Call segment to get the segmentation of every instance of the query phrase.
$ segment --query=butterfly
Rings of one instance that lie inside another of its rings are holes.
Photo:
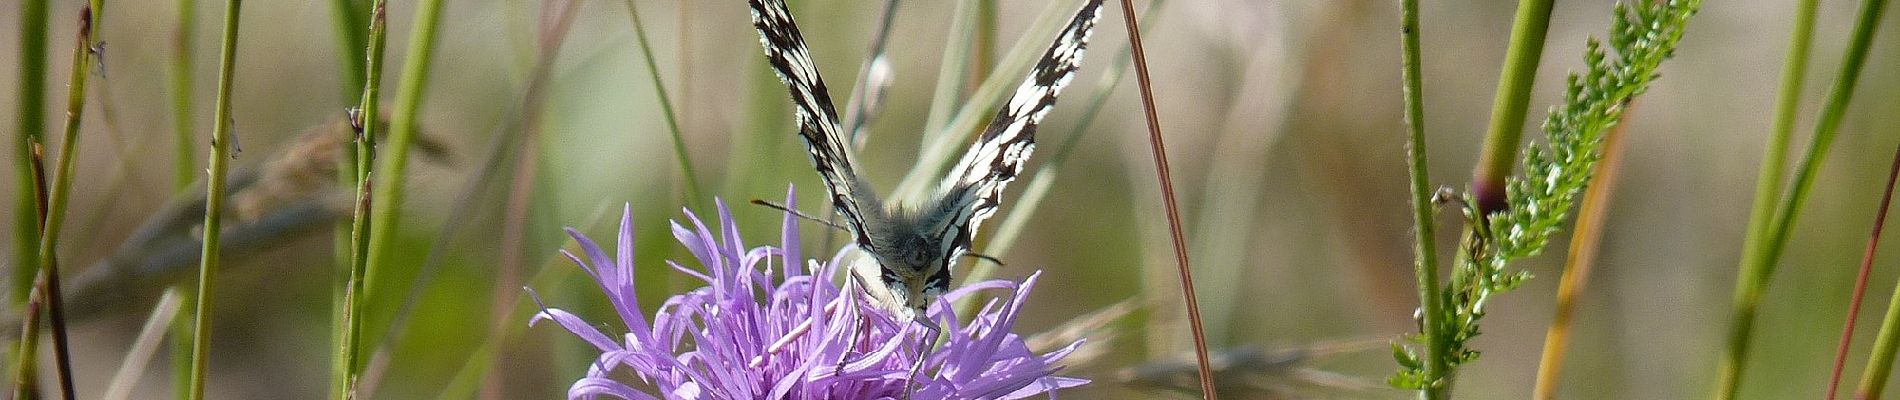
[[[936,325],[923,316],[928,306],[951,287],[953,262],[969,252],[977,227],[998,210],[1004,187],[1018,176],[1034,148],[1036,126],[1053,107],[1060,92],[1074,79],[1103,0],[1089,0],[1064,28],[930,198],[917,201],[887,203],[861,178],[834,106],[802,36],[783,0],[749,0],[753,20],[769,63],[788,88],[800,130],[811,159],[828,190],[829,201],[858,246],[877,268],[852,268],[851,279],[879,283],[858,285],[884,309],[936,331]]]

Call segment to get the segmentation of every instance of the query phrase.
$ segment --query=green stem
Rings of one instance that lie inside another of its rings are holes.
[[[86,100],[86,88],[94,60],[92,39],[97,31],[94,19],[99,1],[95,0],[81,10],[80,25],[72,55],[67,110],[58,151],[58,160],[49,186],[44,180],[34,186],[48,190],[35,190],[36,196],[45,195],[45,205],[37,215],[41,218],[37,252],[38,276],[29,303],[46,305],[52,323],[55,354],[62,398],[74,398],[69,354],[61,308],[57,249],[71,192],[79,130]],[[14,389],[15,398],[26,398],[31,390],[27,364],[36,363],[35,350],[26,347],[37,346],[40,325],[37,318],[29,318],[23,325],[20,355]],[[38,152],[30,162],[43,167],[44,158]],[[45,178],[37,172],[35,178]]]
[[[368,260],[370,236],[371,176],[372,164],[376,158],[374,145],[381,120],[379,103],[386,38],[386,0],[376,0],[372,10],[368,37],[365,85],[360,105],[352,122],[360,133],[354,139],[357,146],[355,176],[357,197],[351,232],[351,270],[342,299],[343,322],[337,328],[342,339],[335,350],[334,359],[343,361],[332,364],[331,397],[337,399],[352,399],[358,396],[356,389],[361,365],[359,343],[363,327],[364,303],[360,295],[364,292],[364,277]]]
[[[220,260],[221,218],[224,208],[230,144],[232,140],[232,93],[241,6],[242,0],[227,0],[225,11],[213,134],[209,159],[209,176],[207,180],[206,214],[202,232],[203,243],[198,281],[198,292],[195,298],[195,323],[193,336],[191,381],[188,394],[190,400],[198,400],[204,397],[210,331],[212,314],[210,305],[214,299],[214,284]]]
[[[40,231],[34,182],[34,174],[26,161],[32,158],[33,144],[43,144],[47,33],[48,17],[47,0],[21,0],[20,5],[20,42],[16,124],[18,139],[16,146],[16,189],[13,281],[10,304],[17,306],[25,302],[38,266],[38,255]]]
[[[1775,201],[1781,192],[1789,142],[1792,137],[1809,59],[1818,0],[1799,0],[1794,17],[1794,24],[1782,70],[1772,131],[1758,174],[1750,219],[1745,232],[1743,254],[1740,262],[1727,347],[1719,368],[1716,399],[1733,399],[1739,385],[1760,293],[1766,281],[1765,264],[1760,256],[1767,253],[1763,240],[1773,220]]]
[[[1863,4],[1849,51],[1828,101],[1825,106],[1816,134],[1816,143],[1821,143],[1821,134],[1826,133],[1830,136],[1839,123],[1851,95],[1878,26],[1886,0],[1869,0]],[[1891,370],[1896,351],[1900,346],[1900,316],[1894,306],[1900,302],[1892,303],[1876,341],[1875,352],[1870,359],[1861,383],[1857,398],[1876,400],[1882,397],[1888,374]],[[1797,179],[1795,196],[1783,211],[1789,213],[1783,219],[1787,221],[1784,225],[1778,225],[1777,248],[1785,241],[1786,232],[1792,225],[1793,207],[1797,207],[1807,181]],[[1803,168],[1803,176],[1810,175],[1813,168]]]
[[[703,201],[701,187],[690,158],[681,129],[656,63],[647,36],[634,0],[625,0],[629,15],[646,66],[671,135],[677,162],[684,176],[688,199],[687,203],[699,208],[698,204]]]
[[[1746,364],[1747,349],[1761,295],[1778,262],[1819,168],[1825,160],[1829,146],[1835,137],[1841,120],[1851,99],[1885,4],[1885,0],[1869,0],[1863,4],[1852,41],[1824,106],[1809,147],[1798,164],[1787,195],[1778,203],[1772,223],[1763,233],[1766,242],[1756,242],[1747,255],[1736,295],[1728,347],[1722,366],[1717,398],[1730,399],[1736,395]]]
[[[361,84],[366,80],[365,72],[366,48],[362,45],[368,41],[368,23],[361,18],[371,11],[358,0],[331,0],[332,22],[336,38],[340,76],[342,99],[358,99],[362,88]]]
[[[1448,399],[1451,380],[1447,351],[1449,342],[1443,329],[1444,307],[1440,293],[1439,274],[1435,244],[1435,227],[1425,138],[1418,7],[1418,0],[1403,0],[1401,29],[1403,58],[1404,110],[1408,136],[1408,164],[1415,230],[1415,273],[1421,308],[1421,332],[1425,345],[1425,359],[1423,363],[1426,385],[1419,393],[1420,399]]]
[[[1505,181],[1515,166],[1530,97],[1545,41],[1554,0],[1520,0],[1515,18],[1503,68],[1495,96],[1490,121],[1479,162],[1472,183],[1473,196],[1481,212],[1486,214],[1504,209],[1506,204]]]
[[[415,20],[391,119],[386,144],[389,148],[376,167],[377,174],[372,192],[378,194],[378,200],[372,205],[370,241],[362,285],[364,289],[362,301],[367,304],[374,299],[375,282],[391,262],[400,220],[408,152],[416,134],[421,102],[427,83],[442,5],[442,0],[421,0],[417,5]]]
[[[174,192],[182,192],[191,186],[197,175],[194,147],[194,132],[191,119],[192,99],[192,42],[194,37],[196,0],[177,0],[178,16],[173,39],[173,63],[170,72],[174,118],[175,148],[175,161]]]

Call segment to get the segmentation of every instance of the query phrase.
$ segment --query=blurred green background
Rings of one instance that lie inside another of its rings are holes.
[[[597,290],[556,253],[567,225],[609,241],[618,205],[632,203],[649,305],[691,283],[659,264],[684,255],[665,229],[681,208],[718,197],[731,204],[751,244],[775,244],[779,214],[742,201],[779,198],[794,183],[807,210],[820,210],[819,183],[795,135],[784,90],[765,66],[743,1],[638,1],[705,193],[689,201],[649,76],[621,2],[584,1],[548,72],[543,102],[525,101],[541,41],[537,36],[565,1],[449,1],[422,110],[423,131],[449,146],[449,161],[415,163],[407,190],[403,263],[374,289],[377,326],[387,326],[447,222],[459,221],[392,352],[375,398],[426,398],[442,393],[496,324],[495,303],[527,309],[520,286],[531,286],[548,302],[613,322]],[[1397,1],[1175,0],[1160,8],[1145,37],[1210,339],[1218,350],[1248,345],[1290,350],[1339,341],[1372,341],[1369,350],[1299,360],[1293,368],[1261,371],[1275,392],[1223,393],[1234,398],[1405,398],[1410,394],[1376,387],[1396,368],[1382,342],[1414,329],[1409,218],[1401,130]],[[1621,181],[1612,201],[1600,264],[1583,298],[1562,392],[1566,398],[1693,398],[1710,389],[1793,2],[1746,1],[1707,3],[1660,80],[1627,116]],[[1117,302],[1152,298],[1153,306],[1116,325],[1103,357],[1062,371],[1098,382],[1066,394],[1080,398],[1149,398],[1168,392],[1121,382],[1123,369],[1152,362],[1186,360],[1191,349],[1132,73],[1113,93],[996,274],[1009,280],[1046,271],[1018,331],[1039,332]],[[1900,43],[1889,15],[1856,98],[1762,311],[1744,399],[1799,398],[1822,393],[1856,265],[1900,118]],[[108,255],[172,197],[172,116],[169,77],[178,9],[171,1],[134,0],[109,3],[103,79],[95,79],[82,133],[74,202],[61,252],[70,276]],[[330,234],[319,228],[228,260],[217,299],[210,395],[217,398],[312,398],[326,391],[334,270]],[[245,5],[235,90],[238,165],[257,166],[358,101],[346,95],[328,3],[251,1]],[[1476,157],[1513,10],[1509,1],[1426,1],[1422,12],[1427,123],[1434,184],[1462,186]],[[895,76],[860,162],[873,185],[888,192],[914,161],[954,2],[905,2],[897,15],[890,56]],[[1529,394],[1559,272],[1562,246],[1520,266],[1539,277],[1491,304],[1477,362],[1464,369],[1457,390],[1465,399],[1522,398]],[[592,360],[591,349],[559,329],[543,325],[502,341],[488,392],[505,399],[558,397]],[[792,6],[841,107],[872,38],[882,1],[798,1]],[[99,396],[151,306],[147,301],[74,319],[79,398]],[[1532,121],[1559,99],[1562,74],[1579,67],[1584,40],[1608,29],[1610,0],[1558,2],[1539,74]],[[1081,110],[1126,42],[1118,5],[1109,7],[1082,70],[1043,128],[1033,174],[1078,125]],[[1823,4],[1799,137],[1805,137],[1846,41],[1853,2]],[[221,3],[200,2],[192,56],[199,163],[209,131]],[[62,117],[68,53],[80,1],[56,1],[53,9],[46,116],[49,127]],[[999,1],[992,35],[999,58],[1044,7],[1043,3]],[[507,237],[509,195],[523,150],[535,153],[526,209],[516,214],[525,236]],[[413,3],[390,3],[390,64],[404,59]],[[1898,273],[1885,255],[1878,262],[1865,314],[1878,315]],[[151,367],[134,398],[170,396],[168,362]],[[3,18],[0,54],[17,53],[18,18]],[[0,63],[0,92],[16,93],[17,62]],[[1860,366],[1877,324],[1867,322],[1848,366]],[[481,175],[497,145],[508,152],[492,175]],[[807,255],[826,254],[823,240],[807,240]],[[0,98],[10,123],[19,98]],[[522,331],[525,313],[500,321]],[[385,89],[404,78],[391,66]]]

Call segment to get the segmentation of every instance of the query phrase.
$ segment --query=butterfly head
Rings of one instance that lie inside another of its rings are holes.
[[[942,245],[942,239],[927,234],[899,233],[888,235],[876,235],[864,252],[869,256],[854,269],[867,284],[866,290],[888,310],[901,313],[922,312],[951,286],[950,262],[954,260]]]

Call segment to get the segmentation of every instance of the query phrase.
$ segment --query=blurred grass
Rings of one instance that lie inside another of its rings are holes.
[[[1161,106],[1191,232],[1238,232],[1232,254],[1196,256],[1241,260],[1196,266],[1232,272],[1232,278],[1202,287],[1234,298],[1227,341],[1278,348],[1344,337],[1387,336],[1412,329],[1403,156],[1394,7],[1370,0],[1300,3],[1211,0],[1163,4],[1164,21],[1149,36]],[[1614,197],[1592,295],[1582,300],[1563,396],[1686,398],[1703,396],[1710,385],[1759,152],[1773,118],[1776,79],[1792,1],[1751,1],[1707,8],[1643,109],[1628,116],[1627,176]],[[439,396],[488,328],[498,246],[502,179],[476,182],[468,214],[452,213],[498,140],[521,133],[514,125],[533,52],[538,3],[459,3],[441,14],[436,64],[418,123],[450,142],[454,163],[414,165],[391,250],[395,270],[376,283],[378,318],[388,318],[448,220],[462,221],[392,352],[377,398],[426,398]],[[634,206],[642,302],[650,306],[691,283],[659,263],[680,253],[664,224],[680,215],[682,179],[622,4],[587,1],[549,78],[539,178],[524,256],[531,265],[554,259],[560,226],[584,226],[601,202]],[[1144,193],[1155,191],[1140,143],[1139,105],[1128,89],[1108,97],[1015,239],[997,279],[1046,270],[1020,329],[1034,333],[1134,295],[1176,295],[1146,245],[1167,243]],[[1824,382],[1834,333],[1800,329],[1838,324],[1848,270],[1863,233],[1870,202],[1862,193],[1884,168],[1900,105],[1880,100],[1900,93],[1899,42],[1874,40],[1857,105],[1845,112],[1832,160],[1817,172],[1813,197],[1782,261],[1793,267],[1765,290],[1753,367],[1744,388],[1747,399],[1810,397]],[[650,33],[685,30],[691,46],[661,34],[650,37],[663,77],[683,79],[675,110],[708,199],[777,198],[790,182],[802,188],[801,204],[815,205],[819,183],[795,137],[782,90],[761,61],[742,5],[637,0]],[[325,391],[323,376],[330,343],[324,327],[332,282],[328,234],[292,239],[255,256],[227,258],[221,279],[210,390],[219,398],[317,397]],[[328,4],[249,2],[235,98],[244,151],[233,164],[250,165],[346,105]],[[1511,13],[1488,3],[1422,3],[1429,124],[1433,176],[1462,176],[1473,163],[1503,53]],[[862,159],[875,186],[890,189],[916,161],[941,60],[955,4],[903,1],[889,51],[895,78]],[[169,0],[115,3],[109,90],[129,135],[158,135],[138,127],[172,127],[168,78],[169,33],[178,26]],[[1461,373],[1459,398],[1527,397],[1556,279],[1537,279],[1496,303],[1479,344],[1486,357]],[[102,258],[170,196],[175,164],[170,151],[129,151],[123,161],[109,152],[82,152],[78,169],[125,163],[130,174],[119,196],[106,198],[103,177],[79,176],[74,188],[74,210],[109,210],[97,237],[70,237],[72,266]],[[794,0],[819,65],[835,87],[849,87],[874,31],[880,4]],[[535,328],[496,357],[525,372],[506,378],[509,394],[532,398],[557,397],[585,365],[551,350],[583,346],[559,331]],[[1099,381],[1066,397],[1150,398],[1158,394],[1114,384],[1113,370],[1172,355],[1180,343],[1132,322],[1098,363],[1066,370]],[[133,313],[75,322],[74,348],[83,362],[78,377],[109,377],[147,306]],[[1091,84],[1078,84],[1044,124],[1044,145],[1027,171],[1046,170],[1081,122]],[[1600,3],[1558,3],[1551,18],[1550,43],[1577,43],[1608,25]],[[1024,37],[1044,4],[996,2],[998,51]],[[1123,44],[1119,23],[1103,23],[1078,83],[1100,80]],[[1389,356],[1375,352],[1324,361],[1327,370],[1375,379],[1390,371]],[[594,296],[588,283],[568,274],[559,284],[529,284],[550,301],[575,306]],[[734,206],[750,242],[771,243],[778,219],[772,211]],[[392,2],[392,40],[406,40],[417,11],[412,3]],[[1814,33],[1816,46],[1839,46],[1849,27],[1821,24]],[[1540,65],[1535,86],[1554,87],[1570,63]],[[1162,304],[1138,317],[1161,330],[1178,310]],[[1817,15],[1831,21],[1852,17],[1851,2],[1826,2]],[[1220,198],[1213,186],[1256,185],[1256,198]],[[1522,265],[1551,278],[1560,259],[1553,254]],[[152,375],[133,397],[162,397],[168,384]],[[1018,183],[1003,210],[1014,214],[1034,184]],[[1873,291],[1891,290],[1896,270],[1875,270]],[[817,254],[823,229],[807,225],[808,254]],[[210,110],[209,85],[199,85],[193,108]],[[216,47],[199,45],[191,59],[210,64]],[[1862,365],[1870,345],[1855,345],[1850,365]],[[17,75],[23,62],[0,62],[0,74]],[[18,32],[19,18],[0,18],[0,30]],[[197,68],[194,82],[212,83],[210,68]],[[1540,90],[1531,101],[1551,104],[1556,94]],[[1824,52],[1813,63],[1838,63],[1839,54]],[[1204,205],[1221,203],[1248,211],[1213,211]],[[581,308],[583,316],[609,316],[605,308]],[[1404,398],[1405,393],[1374,391],[1365,397]],[[82,135],[106,128],[94,115]],[[0,105],[16,111],[21,100],[10,95]],[[102,393],[80,382],[81,399]],[[689,13],[692,28],[678,26],[677,13]],[[10,37],[0,52],[18,54]],[[1818,87],[1805,104],[1818,108]]]

